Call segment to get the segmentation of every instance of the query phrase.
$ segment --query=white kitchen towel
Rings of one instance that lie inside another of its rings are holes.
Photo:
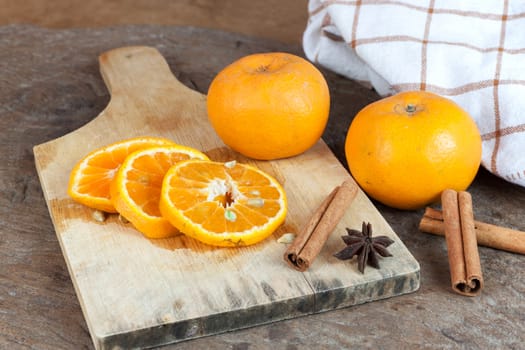
[[[407,90],[427,90],[452,99],[470,113],[478,125],[483,140],[482,165],[491,172],[511,182],[525,186],[525,1],[521,0],[373,0],[367,1],[309,0],[309,19],[303,38],[303,45],[306,56],[312,61],[349,78],[374,87],[380,95],[385,96]]]

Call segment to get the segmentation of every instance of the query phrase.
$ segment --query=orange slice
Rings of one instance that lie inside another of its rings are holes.
[[[208,160],[206,155],[195,149],[179,145],[171,145],[144,149],[131,153],[123,162],[110,185],[111,201],[118,212],[133,224],[135,228],[149,238],[164,238],[179,232],[166,219],[161,216],[159,209],[159,202],[163,177],[171,166],[181,161],[195,158]]]
[[[287,201],[284,189],[274,178],[253,166],[231,162],[225,163],[197,160],[179,162],[167,172],[163,180],[160,204],[160,210],[163,216],[182,232],[204,243],[217,246],[237,246],[254,244],[263,240],[273,233],[285,219],[287,211]]]
[[[71,172],[68,187],[68,194],[77,202],[92,208],[111,213],[117,212],[110,200],[110,193],[109,191],[110,183],[121,164],[129,154],[137,150],[155,146],[174,144],[174,142],[168,139],[156,137],[137,137],[114,143],[98,149],[91,152],[77,163]]]

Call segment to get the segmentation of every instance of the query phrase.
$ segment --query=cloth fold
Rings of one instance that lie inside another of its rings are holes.
[[[455,1],[447,0],[373,0],[365,1],[323,0],[310,0],[308,5],[309,19],[303,38],[303,47],[306,55],[310,60],[335,72],[366,85],[373,87],[380,95],[385,96],[408,90],[427,90],[452,99],[467,111],[477,123],[483,140],[482,166],[501,178],[525,187],[525,2],[518,0]]]

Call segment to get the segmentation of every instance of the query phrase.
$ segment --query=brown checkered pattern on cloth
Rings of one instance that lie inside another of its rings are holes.
[[[375,0],[365,1],[309,0],[309,19],[303,40],[304,51],[309,59],[349,78],[374,87],[383,96],[406,90],[428,90],[450,98],[467,110],[475,120],[482,135],[483,147],[482,165],[493,173],[511,182],[525,186],[525,0],[485,0],[481,1],[447,0]]]

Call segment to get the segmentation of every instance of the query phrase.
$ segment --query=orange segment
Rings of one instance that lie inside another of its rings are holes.
[[[182,232],[204,243],[217,246],[235,246],[255,244],[270,236],[284,221],[287,211],[287,201],[284,189],[274,178],[253,166],[231,162],[226,163],[198,160],[189,160],[178,163],[167,172],[163,180],[160,204],[160,210],[163,216]]]
[[[110,183],[119,167],[128,155],[137,150],[155,146],[174,144],[174,142],[168,139],[156,137],[139,137],[125,140],[111,144],[93,151],[78,162],[73,169],[71,173],[68,188],[68,193],[75,201],[92,208],[111,213],[117,212],[110,200],[110,195],[109,191]]]
[[[181,161],[194,158],[201,159],[208,159],[206,155],[195,149],[179,145],[169,145],[149,148],[137,151],[130,154],[121,165],[110,186],[111,201],[118,212],[129,221],[148,238],[163,238],[178,233],[177,229],[161,216],[159,209],[159,201],[163,177],[170,167]]]

